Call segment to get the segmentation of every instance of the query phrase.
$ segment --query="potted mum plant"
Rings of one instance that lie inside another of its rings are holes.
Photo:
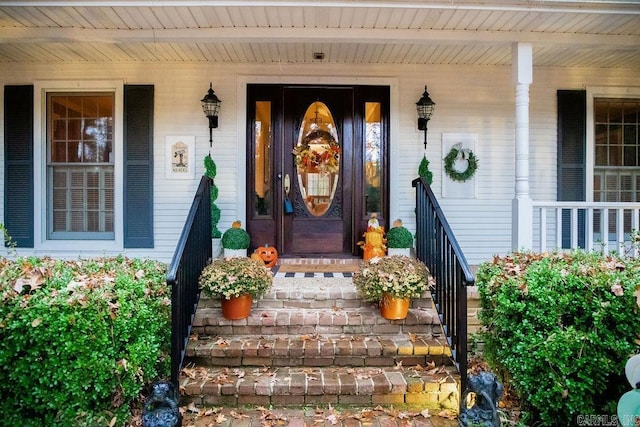
[[[224,257],[247,257],[247,250],[250,244],[250,236],[246,230],[242,229],[241,225],[241,221],[237,220],[232,223],[232,227],[224,232],[222,236],[222,246],[224,250]]]
[[[253,299],[263,296],[273,284],[273,277],[271,271],[260,261],[245,257],[218,258],[205,267],[199,278],[199,286],[207,297],[220,297],[222,306],[222,314],[225,318],[233,320],[247,318],[249,314]]]
[[[388,255],[401,255],[409,257],[410,256],[411,248],[413,248],[413,241],[414,239],[412,233],[407,228],[403,227],[402,220],[398,219],[393,222],[393,226],[388,230],[386,238],[387,240]]]
[[[425,264],[418,260],[408,257],[395,255],[379,258],[373,258],[363,263],[358,272],[355,273],[352,280],[359,294],[364,300],[379,303],[382,317],[393,320],[406,318],[411,298],[418,298],[432,286],[433,280]]]

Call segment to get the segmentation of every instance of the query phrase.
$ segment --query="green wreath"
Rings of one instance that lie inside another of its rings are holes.
[[[447,175],[454,181],[464,182],[471,178],[475,173],[478,167],[478,161],[473,152],[469,149],[462,149],[459,144],[451,148],[451,149],[444,159],[444,168]],[[460,172],[455,169],[454,166],[456,160],[460,156],[467,161],[467,167],[464,171]]]

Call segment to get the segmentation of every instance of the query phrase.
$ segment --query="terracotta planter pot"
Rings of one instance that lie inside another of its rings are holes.
[[[252,299],[251,295],[246,294],[238,297],[233,297],[230,299],[222,298],[221,301],[222,314],[224,318],[231,320],[235,320],[247,318],[251,312]]]
[[[398,298],[385,294],[382,298],[379,304],[381,316],[386,319],[393,320],[397,320],[406,318],[408,311],[410,303],[410,298]]]

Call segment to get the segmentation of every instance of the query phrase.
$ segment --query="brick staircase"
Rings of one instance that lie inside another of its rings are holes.
[[[406,320],[390,321],[382,318],[377,307],[359,299],[348,273],[319,272],[292,277],[276,274],[273,287],[265,297],[254,302],[251,315],[246,319],[233,321],[222,318],[219,300],[201,299],[196,315],[180,381],[183,403],[193,403],[199,406],[226,406],[259,405],[267,407],[292,407],[326,405],[361,406],[377,405],[437,410],[446,409],[458,412],[459,376],[449,357],[451,353],[442,333],[438,318],[429,295],[414,301]]]

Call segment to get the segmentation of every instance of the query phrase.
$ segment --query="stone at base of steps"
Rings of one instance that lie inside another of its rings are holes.
[[[327,426],[334,427],[458,427],[457,420],[452,419],[449,413],[432,411],[417,412],[407,411],[400,409],[375,407],[359,408],[336,408],[329,406],[321,406],[303,409],[283,408],[214,407],[197,409],[192,406],[183,413],[183,426],[198,427],[209,427],[213,426],[228,427],[268,427],[272,426],[293,427]]]
[[[408,408],[438,410],[447,409],[457,412],[459,405],[459,376],[455,368],[442,366],[430,368],[418,367],[292,367],[266,368],[208,368],[200,366],[193,368],[184,368],[180,379],[181,403],[192,402],[198,405],[217,405],[228,406],[259,405],[267,407],[290,407],[316,405],[348,405],[352,406],[399,405]]]

